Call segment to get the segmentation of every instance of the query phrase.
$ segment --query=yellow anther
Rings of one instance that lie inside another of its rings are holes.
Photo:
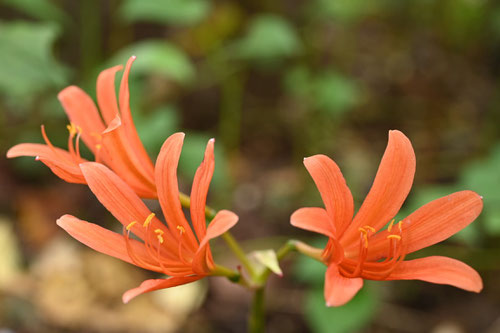
[[[129,230],[136,224],[137,224],[137,221],[134,221],[132,222],[126,226],[126,230],[130,231]]]
[[[368,246],[368,233],[364,228],[360,228],[358,229],[363,235],[363,236],[365,243],[364,245],[366,249]]]
[[[72,123],[70,123],[70,124],[66,126],[71,136],[74,136],[77,132],[77,127]]]
[[[391,219],[393,220],[391,221],[389,226],[387,230],[389,231],[387,232],[391,232],[391,230],[395,221],[395,219]]]
[[[404,221],[400,221],[398,224],[399,229],[402,233],[402,222]]]
[[[98,151],[99,150],[102,148],[102,144],[96,144],[95,147]]]
[[[157,238],[159,241],[161,245],[164,241],[163,237],[161,236],[165,233],[160,229],[155,229],[154,232],[157,234]]]
[[[178,225],[176,228],[179,230],[181,235],[184,233],[185,233],[185,228],[182,226]]]
[[[397,235],[389,235],[388,234],[387,239],[392,239],[401,240],[401,236]]]
[[[155,216],[154,212],[153,214],[152,212],[146,219],[143,225],[143,227],[147,227],[151,222],[152,220]]]
[[[77,125],[76,128],[76,129],[78,133],[82,133],[83,131],[81,127]]]
[[[370,226],[367,225],[362,228],[367,229],[373,233],[377,232],[376,231],[375,228],[374,228]]]

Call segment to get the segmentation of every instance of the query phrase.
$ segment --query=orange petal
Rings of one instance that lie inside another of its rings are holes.
[[[52,148],[45,144],[27,143],[23,143],[14,146],[8,150],[7,154],[7,158],[13,158],[23,156],[29,156],[36,157],[40,159],[48,159],[52,161],[57,162],[63,166],[69,168],[79,169],[78,165],[74,162],[74,158],[72,156],[68,151],[55,147]]]
[[[438,256],[434,256],[401,262],[386,280],[420,280],[438,284],[445,284],[473,292],[480,292],[483,287],[482,279],[474,269],[462,262],[451,258]]]
[[[115,84],[115,76],[117,71],[121,70],[124,66],[118,65],[102,71],[99,75],[97,81],[97,86],[96,91],[98,104],[103,118],[106,124],[108,124],[119,114],[118,105],[116,97]]]
[[[42,158],[37,159],[46,165],[46,166],[50,168],[52,172],[60,178],[69,183],[86,184],[86,181],[82,174],[80,169],[77,166],[64,164],[57,160],[53,160]]]
[[[200,245],[195,255],[193,262],[193,270],[198,274],[208,274],[213,267],[210,249],[208,245],[209,240],[213,239],[223,234],[235,225],[238,221],[238,216],[233,212],[226,210],[220,210],[207,227],[206,234],[200,242]]]
[[[291,224],[296,227],[306,230],[322,234],[335,239],[335,230],[325,209],[321,208],[311,207],[305,207],[307,208],[302,208],[294,212],[291,217]]]
[[[129,99],[130,98],[128,81],[131,67],[136,58],[135,55],[129,58],[126,64],[121,82],[120,89],[119,102],[120,114],[123,122],[125,135],[127,138],[128,147],[141,163],[138,167],[140,167],[144,173],[152,178],[154,177],[154,166],[139,137],[131,113]]]
[[[7,158],[13,158],[21,156],[32,156],[47,165],[57,176],[66,181],[72,183],[85,183],[85,180],[78,165],[75,163],[73,158],[69,152],[59,148],[54,147],[52,148],[45,144],[23,143],[10,148],[7,153]]]
[[[215,162],[214,159],[214,139],[210,139],[207,145],[203,162],[201,164],[197,170],[194,179],[191,192],[190,205],[190,211],[192,223],[199,241],[205,236],[206,228],[205,212],[206,200],[210,183],[213,175]]]
[[[173,277],[166,279],[152,279],[143,281],[140,286],[129,290],[123,294],[122,299],[125,304],[129,302],[132,299],[139,295],[149,292],[161,289],[173,287],[193,282],[204,277],[196,276],[188,276],[186,277]]]
[[[344,277],[340,274],[337,265],[330,265],[327,269],[325,280],[325,286],[324,293],[327,306],[340,306],[345,304],[350,301],[363,286],[363,278],[348,278]]]
[[[188,245],[193,253],[197,250],[198,244],[195,238],[192,230],[183,213],[179,197],[179,192],[177,178],[177,168],[184,137],[184,133],[177,133],[170,136],[163,145],[157,159],[155,171],[155,176],[158,194],[158,198],[170,230],[177,230],[178,226],[183,228],[184,234],[182,237],[187,237]]]
[[[415,171],[415,155],[410,141],[404,134],[397,130],[393,130],[389,132],[389,141],[373,184],[367,196],[346,233],[340,241],[345,246],[358,242],[359,234],[358,228],[368,225],[378,230],[389,222],[398,212],[406,198],[411,188]]]
[[[99,201],[113,214],[113,216],[125,226],[134,221],[140,222],[130,230],[139,237],[144,240],[146,235],[146,229],[141,225],[151,213],[151,212],[144,203],[133,190],[119,177],[102,164],[92,162],[88,162],[80,165],[83,174],[90,188]],[[157,218],[153,218],[151,226],[151,230],[160,229],[164,232],[163,238],[168,237],[164,243],[167,246],[172,246],[172,251],[176,251],[174,243],[172,240],[170,232]]]
[[[75,239],[93,249],[97,251],[122,260],[132,264],[136,265],[129,255],[123,235],[111,231],[94,224],[82,220],[70,215],[65,215],[57,220],[57,224]],[[131,238],[129,241],[135,256],[148,263],[148,267],[142,267],[144,268],[161,272],[161,268],[156,265],[150,258],[145,248],[144,244]]]
[[[352,195],[339,168],[336,163],[325,155],[317,155],[303,159],[307,169],[317,186],[326,208],[327,212],[331,218],[331,222],[336,230],[336,234],[340,237],[351,221],[354,208]]]
[[[101,133],[105,128],[104,124],[92,99],[81,89],[75,86],[69,86],[63,90],[58,94],[58,98],[62,105],[71,122],[82,128],[81,138],[92,152],[95,152],[95,147],[99,142],[95,135]]]
[[[142,167],[143,161],[139,160],[130,148],[126,137],[124,131],[120,116],[116,115],[109,123],[105,131],[102,132],[103,142],[104,144],[102,149],[103,157],[107,164],[122,178],[127,180],[127,182],[139,196],[146,198],[156,198],[156,191],[152,174],[148,174]]]
[[[403,242],[405,242],[406,252],[410,253],[442,241],[448,238],[464,228],[477,218],[481,211],[483,206],[482,198],[476,193],[471,191],[460,191],[435,200],[423,206],[403,220],[402,226],[403,232]],[[385,231],[373,237],[370,241],[369,254],[369,260],[375,260],[387,255],[388,247],[387,237],[389,233]]]
[[[226,210],[220,210],[217,214],[207,227],[207,231],[205,236],[200,243],[200,248],[207,244],[208,241],[221,235],[227,231],[235,225],[238,221],[239,217],[234,213],[230,211]]]

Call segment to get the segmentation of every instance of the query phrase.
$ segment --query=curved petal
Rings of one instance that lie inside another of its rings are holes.
[[[86,181],[82,174],[80,169],[74,165],[70,165],[62,163],[58,160],[53,160],[46,158],[36,158],[50,168],[53,173],[60,178],[65,181],[69,183],[86,184]]]
[[[325,155],[316,155],[303,160],[308,171],[312,177],[320,193],[328,214],[330,215],[333,226],[336,230],[336,235],[339,236],[345,231],[352,219],[354,208],[352,195],[339,168],[335,162]]]
[[[389,139],[387,147],[381,162],[373,184],[367,196],[346,233],[340,241],[345,247],[357,241],[359,235],[358,228],[368,225],[378,230],[381,228],[396,215],[406,198],[412,186],[415,170],[416,161],[414,152],[410,141],[404,134],[397,130],[389,131]]]
[[[68,182],[83,184],[86,182],[77,163],[76,163],[71,154],[67,151],[59,148],[53,147],[44,144],[26,143],[19,144],[9,149],[7,153],[7,158],[13,158],[23,156],[30,156],[34,157],[49,167],[55,175]]]
[[[126,226],[135,220],[139,223],[132,227],[131,231],[139,237],[144,240],[146,236],[146,229],[141,225],[151,213],[151,212],[144,203],[130,187],[119,177],[102,164],[91,162],[80,164],[80,167],[89,187],[97,198],[116,219]],[[177,251],[174,240],[170,232],[156,217],[151,222],[151,226],[152,230],[161,229],[164,233],[163,237],[165,238],[164,246],[171,246],[171,251]]]
[[[199,241],[205,236],[206,230],[205,208],[206,204],[206,200],[210,183],[213,175],[215,162],[214,159],[214,139],[210,139],[207,145],[204,158],[195,175],[192,187],[190,201],[190,213],[193,226]]]
[[[482,279],[474,269],[462,262],[451,258],[438,256],[434,256],[401,262],[386,280],[419,280],[439,284],[445,284],[473,292],[480,292],[483,287]]]
[[[157,290],[162,289],[178,286],[184,284],[191,283],[204,277],[198,276],[189,276],[185,277],[173,277],[166,279],[152,279],[143,281],[139,287],[134,288],[127,291],[123,294],[122,299],[125,304],[135,297],[145,293]]]
[[[127,179],[127,183],[132,187],[136,193],[142,197],[149,198],[156,198],[156,191],[154,183],[154,176],[146,174],[138,166],[142,164],[129,148],[124,132],[120,116],[116,115],[109,123],[107,128],[102,134],[103,142],[102,155],[109,166],[119,175],[124,179]]]
[[[324,293],[327,306],[340,306],[345,304],[350,301],[363,286],[363,278],[347,278],[341,275],[336,265],[330,265],[327,269],[325,280],[325,286]]]
[[[482,210],[483,204],[482,197],[472,191],[460,191],[435,200],[421,207],[404,219],[402,223],[403,241],[406,247],[406,252],[410,253],[437,243],[443,241],[464,228],[476,219]],[[389,233],[385,231],[378,234],[370,240],[369,253],[368,260],[374,260],[387,256],[388,244],[387,237]]]
[[[238,221],[239,217],[233,212],[226,210],[220,210],[207,227],[206,234],[200,242],[200,245],[194,256],[192,267],[194,272],[198,274],[209,274],[214,267],[213,261],[208,241],[223,234],[235,225]]]
[[[230,211],[226,210],[220,210],[217,214],[207,227],[207,231],[205,237],[201,240],[200,244],[200,248],[206,245],[208,241],[221,235],[227,231],[235,225],[238,221],[239,217],[234,213]]]
[[[120,114],[123,121],[124,130],[128,145],[127,146],[141,163],[138,167],[147,175],[153,178],[154,174],[154,166],[139,137],[131,114],[129,101],[130,97],[128,80],[132,64],[137,57],[133,56],[129,58],[126,64],[120,86],[119,101]]]
[[[97,136],[105,129],[104,124],[92,99],[81,89],[75,86],[69,86],[63,90],[58,94],[58,98],[71,122],[82,128],[81,138],[92,152],[95,152],[96,146],[100,142]]]
[[[89,247],[97,251],[116,258],[146,269],[161,272],[161,268],[153,261],[150,258],[143,243],[137,241],[133,239],[129,239],[131,249],[136,257],[148,265],[139,265],[130,258],[123,235],[111,231],[94,224],[82,220],[70,215],[65,215],[57,220],[57,224],[75,239]]]
[[[115,77],[116,73],[124,67],[119,65],[102,71],[99,75],[97,80],[97,84],[96,91],[98,104],[103,118],[106,124],[108,124],[119,114],[118,105],[116,97],[115,84]]]
[[[182,237],[187,237],[188,245],[193,254],[199,246],[194,236],[193,232],[183,213],[179,197],[179,192],[177,178],[177,167],[181,152],[184,137],[184,133],[177,133],[170,136],[163,145],[157,159],[155,170],[155,176],[158,194],[158,198],[170,230],[175,231],[178,229],[182,230]],[[181,235],[177,233],[179,238]]]
[[[335,230],[325,209],[321,208],[311,207],[307,207],[305,208],[301,208],[294,212],[291,217],[291,224],[296,227],[306,230],[322,234],[335,239]]]

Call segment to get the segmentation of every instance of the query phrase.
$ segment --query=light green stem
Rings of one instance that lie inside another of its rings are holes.
[[[229,247],[240,261],[251,277],[252,279],[255,275],[255,271],[253,266],[250,262],[247,256],[240,246],[238,242],[236,240],[229,232],[225,232],[222,236],[222,237],[226,242]]]
[[[253,297],[250,313],[248,324],[248,333],[260,333],[264,332],[265,324],[265,307],[264,309],[265,293],[264,286],[263,286],[255,290]]]

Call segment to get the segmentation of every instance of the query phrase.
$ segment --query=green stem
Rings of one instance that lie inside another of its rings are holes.
[[[239,244],[236,240],[229,232],[225,232],[222,236],[222,237],[226,242],[229,247],[240,261],[251,277],[252,279],[255,275],[255,271],[253,266],[250,262],[244,251],[242,249]]]
[[[219,265],[216,265],[216,266],[212,273],[214,275],[220,276],[224,276],[226,277],[233,282],[239,282],[241,278],[241,277],[240,273],[223,266]]]
[[[248,323],[248,333],[260,333],[264,332],[265,322],[265,311],[264,307],[265,293],[264,287],[263,286],[255,290],[250,311],[250,315]]]

